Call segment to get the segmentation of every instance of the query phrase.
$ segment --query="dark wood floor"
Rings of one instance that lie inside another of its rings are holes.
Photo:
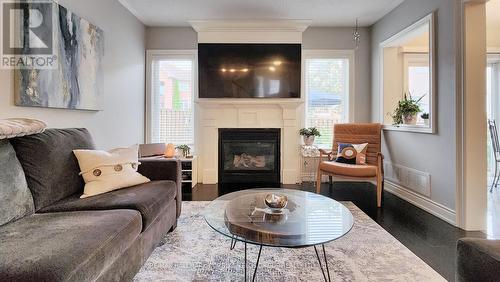
[[[463,237],[479,237],[484,238],[486,234],[479,232],[467,232],[453,226],[417,207],[387,192],[383,195],[383,208],[376,208],[376,200],[375,187],[372,183],[352,182],[337,182],[332,185],[323,184],[321,194],[340,201],[351,201],[419,257],[449,281],[454,281],[456,254],[456,241]],[[230,191],[225,191],[217,185],[208,185],[198,184],[191,193],[182,195],[184,200],[205,201],[210,201]],[[314,192],[314,187],[312,183],[305,183],[301,185],[281,185],[285,188],[296,189]]]

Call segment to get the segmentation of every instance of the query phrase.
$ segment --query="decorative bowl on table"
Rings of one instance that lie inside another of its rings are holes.
[[[287,196],[281,194],[277,194],[271,193],[272,194],[267,194],[264,199],[266,206],[273,212],[279,213],[280,212],[285,208],[288,202],[288,200]]]

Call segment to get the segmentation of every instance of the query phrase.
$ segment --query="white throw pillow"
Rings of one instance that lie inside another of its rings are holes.
[[[7,119],[0,119],[0,139],[19,137],[29,135],[40,133],[44,131],[47,125],[42,121],[34,119],[22,118],[9,118]]]
[[[129,148],[119,148],[108,151],[98,150],[75,150],[73,151],[78,161],[83,178],[85,182],[84,193],[80,198],[84,198],[101,194],[122,188],[149,182],[150,180],[137,172],[138,164],[138,145],[134,145]]]

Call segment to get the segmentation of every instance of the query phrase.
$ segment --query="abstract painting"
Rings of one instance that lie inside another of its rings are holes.
[[[101,29],[88,21],[80,17],[57,3],[53,3],[52,19],[53,25],[55,54],[57,58],[57,67],[53,69],[16,69],[15,74],[15,104],[19,106],[40,107],[88,110],[101,110],[101,101],[103,93],[103,78],[102,63],[104,52],[104,35]]]

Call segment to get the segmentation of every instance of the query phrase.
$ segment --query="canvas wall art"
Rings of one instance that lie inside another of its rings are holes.
[[[55,54],[57,58],[57,66],[53,69],[17,69],[15,77],[15,102],[17,106],[43,107],[88,110],[101,110],[101,101],[103,94],[103,78],[102,63],[104,52],[104,33],[100,28],[70,11],[57,3],[52,4],[52,21],[53,25]]]

